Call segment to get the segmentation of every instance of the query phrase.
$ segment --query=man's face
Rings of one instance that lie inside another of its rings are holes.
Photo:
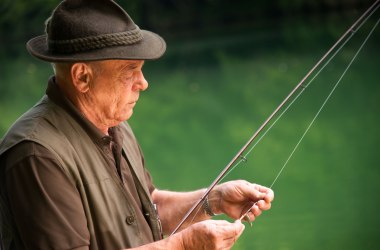
[[[88,93],[86,94],[93,104],[99,119],[106,125],[110,127],[118,124],[130,118],[139,96],[140,91],[144,91],[148,87],[148,83],[145,79],[142,72],[143,60],[106,60],[97,62],[91,64],[91,68],[93,69],[94,77]]]

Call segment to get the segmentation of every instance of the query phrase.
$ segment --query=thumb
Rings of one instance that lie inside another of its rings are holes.
[[[238,237],[242,234],[245,228],[245,225],[240,221],[242,220],[235,220],[235,222],[234,222],[236,230],[237,236]]]

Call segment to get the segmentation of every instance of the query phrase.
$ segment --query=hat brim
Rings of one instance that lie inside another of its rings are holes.
[[[47,35],[38,36],[28,41],[26,47],[30,54],[42,60],[50,62],[68,62],[85,61],[108,60],[114,59],[117,60],[152,60],[160,58],[164,53],[166,49],[166,43],[160,36],[152,32],[144,30],[141,30],[143,37],[143,39],[137,43],[123,46],[116,46],[93,50],[78,53],[64,54],[53,53],[48,49],[47,40]]]

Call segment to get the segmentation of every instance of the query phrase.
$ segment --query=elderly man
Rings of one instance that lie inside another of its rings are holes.
[[[211,220],[211,215],[224,213],[234,219],[239,218],[247,205],[257,202],[248,215],[250,220],[254,220],[262,211],[270,208],[274,193],[270,189],[243,181],[233,181],[216,186],[203,203],[201,212],[193,215],[193,220],[185,223],[179,232],[163,239],[162,234],[169,234],[188,210],[204,193],[204,189],[186,193],[165,191],[155,188],[150,175],[144,164],[142,152],[126,120],[131,117],[140,93],[149,86],[142,73],[144,60],[157,59],[163,54],[166,48],[164,40],[154,33],[139,29],[124,10],[111,0],[67,0],[58,5],[46,24],[46,34],[30,40],[26,46],[33,56],[53,64],[55,75],[49,80],[46,94],[36,105],[16,121],[0,143],[1,239],[2,249],[127,249],[230,249],[245,227],[238,219],[233,223],[219,220]]]

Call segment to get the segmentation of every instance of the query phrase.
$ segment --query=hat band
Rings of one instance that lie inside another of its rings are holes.
[[[79,38],[67,40],[48,40],[48,45],[51,52],[68,54],[69,53],[76,53],[81,52],[108,47],[128,45],[136,43],[142,40],[143,36],[139,28],[136,25],[136,29],[128,31],[118,33],[106,34],[102,35]]]

